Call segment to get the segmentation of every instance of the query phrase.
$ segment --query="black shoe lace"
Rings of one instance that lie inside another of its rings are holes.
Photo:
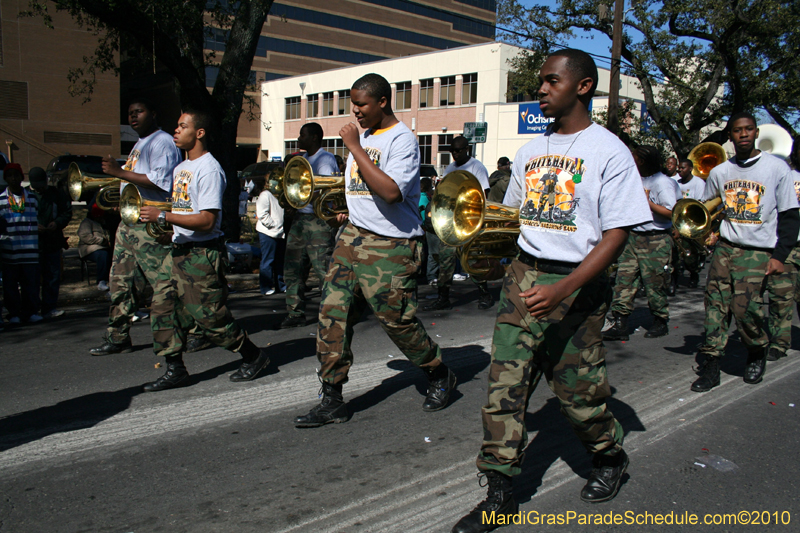
[[[494,479],[483,472],[477,474],[479,482],[479,486],[483,488],[488,486],[487,497],[474,508],[472,512],[476,512],[496,510],[502,502],[502,492],[499,486],[501,480]]]

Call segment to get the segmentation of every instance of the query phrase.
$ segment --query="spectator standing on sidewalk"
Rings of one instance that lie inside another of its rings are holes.
[[[41,274],[41,313],[44,318],[53,318],[63,315],[64,311],[57,308],[57,304],[61,278],[62,251],[66,243],[63,231],[72,219],[72,202],[68,194],[62,189],[48,185],[47,175],[41,167],[33,167],[29,173],[30,188],[36,197],[38,202],[39,261]]]

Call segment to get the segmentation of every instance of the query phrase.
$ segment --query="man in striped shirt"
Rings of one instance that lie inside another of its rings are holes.
[[[34,195],[22,188],[23,172],[20,164],[12,163],[7,165],[4,170],[4,178],[8,185],[7,190],[0,195],[0,217],[5,221],[5,230],[0,237],[0,258],[2,265],[4,302],[9,314],[9,324],[14,325],[23,322],[39,322],[43,318],[38,314],[40,305],[39,288],[38,204]]]

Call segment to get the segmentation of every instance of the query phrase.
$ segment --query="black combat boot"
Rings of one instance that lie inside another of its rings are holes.
[[[297,327],[302,327],[306,325],[306,318],[304,314],[298,315],[290,314],[281,322],[280,327],[281,329],[285,329]]]
[[[700,377],[691,385],[691,390],[695,392],[706,392],[719,385],[720,383],[720,372],[719,357],[707,356],[700,370]]]
[[[184,353],[192,353],[204,350],[208,348],[212,347],[212,343],[205,338],[204,336],[200,335],[189,334],[188,337],[185,348]]]
[[[478,309],[483,310],[490,309],[493,305],[494,301],[490,292],[489,294],[488,288],[484,282],[479,286],[480,294],[478,304]]]
[[[616,455],[612,456],[599,454],[595,454],[592,461],[593,467],[588,480],[581,492],[580,496],[583,501],[590,503],[598,503],[608,501],[614,498],[618,492],[621,483],[621,479],[629,464],[629,460],[627,454],[621,449]]]
[[[743,382],[750,384],[756,384],[761,382],[766,369],[767,356],[768,352],[768,347],[765,347],[754,350],[749,353],[743,377]]]
[[[655,317],[653,324],[644,336],[646,338],[655,338],[662,337],[668,335],[668,331],[667,320],[661,317]]]
[[[295,426],[300,428],[311,427],[318,427],[330,423],[342,423],[347,421],[349,417],[346,405],[343,400],[341,384],[333,384],[322,382],[322,386],[320,391],[321,401],[318,405],[311,409],[308,414],[294,418],[294,422]]]
[[[786,357],[786,353],[775,347],[771,347],[767,356],[767,361],[773,361],[771,362],[777,361],[782,358]]]
[[[447,310],[452,309],[452,305],[449,299],[449,287],[438,287],[438,298],[433,302],[429,305],[425,306],[424,310],[428,311],[439,310]]]
[[[252,381],[264,370],[270,361],[266,349],[260,349],[258,355],[255,359],[248,362],[243,362],[239,369],[229,377],[230,381],[237,382]]]
[[[450,369],[442,363],[436,367],[431,371],[425,370],[429,381],[429,385],[426,398],[422,408],[427,412],[431,412],[440,410],[446,407],[449,401],[450,395],[454,389],[457,381],[455,376]]]
[[[500,527],[497,519],[498,515],[513,515],[519,512],[519,507],[512,494],[512,478],[494,470],[490,470],[478,475],[479,479],[485,474],[488,487],[487,498],[483,501],[468,514],[460,519],[458,523],[452,528],[451,533],[479,533],[488,532]],[[494,515],[495,522],[484,522],[483,518]],[[507,524],[513,523],[508,516],[502,523]]]
[[[603,340],[618,340],[625,341],[629,340],[628,329],[628,315],[623,315],[617,312],[612,312],[613,322],[613,327],[603,332]]]
[[[180,356],[173,358],[168,358],[167,363],[167,369],[164,375],[159,378],[154,382],[148,383],[143,386],[143,392],[156,392],[186,386],[190,384],[190,379],[189,374]]]
[[[89,352],[92,356],[102,356],[120,353],[128,353],[132,351],[132,342],[129,338],[120,343],[115,343],[106,335],[103,339],[103,344],[98,347],[90,349]]]

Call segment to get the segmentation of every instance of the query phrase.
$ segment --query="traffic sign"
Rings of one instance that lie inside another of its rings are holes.
[[[463,135],[471,143],[486,143],[488,125],[487,122],[469,122],[465,123],[464,122]]]

